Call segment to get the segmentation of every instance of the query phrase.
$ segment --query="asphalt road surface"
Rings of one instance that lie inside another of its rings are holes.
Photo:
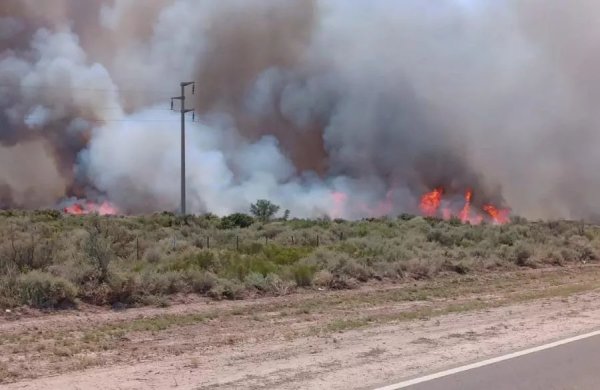
[[[437,379],[435,374],[420,383],[409,384],[415,380],[384,387],[379,390],[407,389],[412,390],[479,390],[483,389],[498,390],[569,390],[573,389],[582,390],[593,390],[600,389],[600,335],[594,331],[595,335],[556,346],[540,347],[548,349],[539,350],[514,357],[509,356],[500,358],[505,360],[489,363],[484,363],[481,367],[453,369],[451,373],[444,373]]]

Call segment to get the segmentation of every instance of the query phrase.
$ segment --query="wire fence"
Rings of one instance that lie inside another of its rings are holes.
[[[345,241],[347,236],[342,232],[336,234],[324,236],[320,234],[308,235],[307,234],[279,236],[275,238],[271,238],[267,236],[257,237],[251,237],[236,235],[197,235],[193,239],[177,237],[173,236],[170,240],[170,250],[177,251],[181,244],[190,245],[199,249],[206,250],[223,250],[236,251],[242,253],[255,254],[259,252],[264,248],[271,246],[283,247],[316,248],[338,242]],[[140,236],[135,236],[135,247],[134,251],[136,259],[141,259],[148,247],[153,245]]]

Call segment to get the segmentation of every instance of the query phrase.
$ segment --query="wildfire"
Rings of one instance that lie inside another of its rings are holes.
[[[423,195],[421,199],[420,207],[423,213],[427,216],[435,216],[440,206],[442,198],[443,192],[443,188],[439,188]]]
[[[470,210],[471,207],[472,191],[468,189],[465,195],[465,204],[462,210],[460,211],[459,216],[460,220],[465,224],[468,220],[469,222]]]
[[[481,203],[474,199],[474,193],[472,189],[467,189],[462,197],[451,194],[445,188],[440,186],[431,191],[426,193],[421,196],[419,205],[422,215],[430,217],[439,217],[445,220],[456,218],[462,222],[477,225],[485,221],[495,224],[504,224],[509,222],[510,210],[499,208],[489,203]],[[393,190],[389,190],[384,199],[373,205],[359,199],[352,199],[351,195],[340,191],[331,191],[331,208],[328,214],[331,218],[341,218],[350,210],[354,211],[359,214],[365,214],[371,217],[378,217],[388,215],[393,212]],[[81,212],[71,212],[76,215]]]
[[[73,204],[64,208],[63,211],[68,214],[75,215],[85,215],[92,214],[96,213],[103,216],[110,215],[115,215],[119,214],[118,208],[109,202],[105,201],[99,204],[91,201],[85,201],[83,202],[73,203]]]
[[[332,193],[331,197],[332,196],[334,207],[330,215],[333,218],[340,218],[343,216],[346,205],[348,198],[346,194],[342,192],[337,191]]]
[[[503,224],[509,222],[509,218],[510,210],[506,209],[500,209],[493,205],[487,204],[480,210],[474,210],[472,203],[473,191],[469,188],[464,195],[464,203],[461,208],[457,207],[456,202],[447,202],[443,200],[444,189],[440,187],[423,195],[420,202],[420,209],[425,216],[433,217],[439,215],[446,220],[456,217],[464,223],[479,224],[486,219],[497,224]]]
[[[495,223],[502,224],[507,223],[509,220],[509,211],[496,208],[495,206],[489,204],[484,206],[483,207],[484,211],[490,216]]]

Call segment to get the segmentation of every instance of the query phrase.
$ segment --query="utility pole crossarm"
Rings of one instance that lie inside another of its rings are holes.
[[[185,113],[194,112],[194,109],[187,109],[185,105],[186,96],[185,95],[185,87],[192,85],[192,94],[195,94],[195,82],[180,82],[181,91],[181,95],[176,97],[171,97],[171,110],[174,110],[174,100],[181,100],[180,110],[181,116],[181,201],[180,212],[184,217],[186,214],[186,175],[185,130]]]

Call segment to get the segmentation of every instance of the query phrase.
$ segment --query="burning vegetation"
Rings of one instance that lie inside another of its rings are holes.
[[[122,214],[117,207],[111,203],[107,201],[100,203],[96,203],[92,201],[86,200],[74,202],[70,205],[63,208],[63,212],[67,214],[74,215],[80,215],[97,214],[102,216],[115,215]]]
[[[444,187],[439,187],[430,192],[424,194],[421,198],[420,205],[420,209],[423,215],[430,217],[438,217],[447,220],[453,218],[457,218],[463,223],[468,223],[477,225],[485,221],[496,224],[504,224],[509,222],[510,210],[498,207],[489,203],[485,203],[479,208],[474,207],[472,203],[473,197],[473,192],[470,188],[466,190],[462,203],[453,200],[452,197],[444,198]]]
[[[180,81],[194,81],[202,87],[186,102],[199,120],[188,119],[188,211],[224,215],[245,210],[248,199],[267,197],[300,218],[328,216],[353,220],[410,213],[475,223],[506,223],[508,203],[514,212],[530,218],[591,219],[600,214],[595,195],[600,187],[600,178],[595,171],[600,119],[596,105],[596,70],[594,52],[587,43],[596,41],[598,25],[587,21],[600,5],[590,0],[547,7],[545,1],[515,2],[451,2],[393,1],[350,2],[322,0],[258,1],[158,0],[141,10],[137,2],[108,0],[0,0],[0,208],[65,208],[65,199],[110,200],[111,205],[79,203],[64,210],[76,214],[121,212],[139,214],[179,209],[179,137],[180,116],[169,109],[169,97],[178,95]],[[399,55],[390,56],[390,41]],[[357,21],[357,14],[371,15]]]

